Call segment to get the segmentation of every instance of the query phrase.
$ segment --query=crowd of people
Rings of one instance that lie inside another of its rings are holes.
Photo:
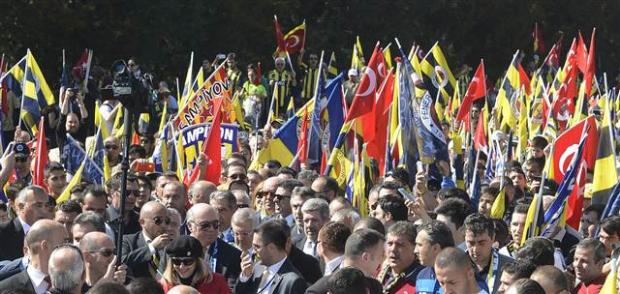
[[[234,97],[241,100],[247,126],[240,126],[239,150],[222,159],[219,183],[198,180],[188,185],[175,171],[155,172],[151,158],[160,135],[138,127],[136,143],[122,141],[122,134],[112,134],[104,140],[105,158],[113,176],[102,186],[84,180],[71,187],[63,148],[69,136],[84,146],[95,133],[96,110],[110,130],[115,129],[119,101],[100,94],[111,74],[95,66],[88,87],[70,87],[57,106],[42,110],[50,153],[44,172],[44,187],[33,184],[34,154],[39,143],[27,131],[20,128],[17,117],[3,117],[4,137],[8,143],[0,160],[0,176],[8,202],[0,205],[0,293],[333,293],[599,293],[609,273],[615,272],[620,242],[620,216],[602,217],[605,206],[585,200],[579,229],[563,226],[545,237],[523,238],[530,203],[534,195],[543,190],[542,206],[545,211],[553,201],[558,186],[541,177],[550,142],[541,135],[530,140],[525,162],[507,161],[502,173],[482,183],[479,199],[473,200],[468,189],[457,188],[450,162],[440,160],[423,169],[395,167],[373,182],[362,207],[355,205],[335,178],[319,174],[317,166],[290,167],[272,159],[252,170],[250,164],[259,150],[264,149],[287,115],[289,104],[298,108],[314,96],[318,75],[327,75],[327,65],[320,73],[318,54],[299,55],[296,74],[289,59],[276,57],[274,70],[263,76],[259,64],[249,64],[243,72],[234,53],[201,63],[206,78],[224,61]],[[161,98],[150,124],[170,119],[179,108],[179,102],[163,80],[156,89]],[[343,92],[349,105],[359,84],[358,69],[349,69]],[[496,198],[504,193],[506,208],[501,219],[490,217]],[[128,157],[131,166],[126,181],[126,196],[121,196],[123,158]],[[19,97],[8,93],[10,113],[19,113]],[[143,75],[135,57],[127,65],[136,76]],[[476,103],[469,112],[474,126],[482,106]],[[56,201],[69,188],[70,200]],[[122,151],[124,144],[131,144],[128,155]],[[122,256],[117,256],[117,246],[122,246]],[[450,123],[441,125],[450,133]],[[197,164],[204,164],[204,154]]]

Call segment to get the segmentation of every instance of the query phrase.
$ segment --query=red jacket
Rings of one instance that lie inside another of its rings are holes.
[[[228,286],[227,282],[223,275],[214,272],[212,282],[206,282],[206,280],[202,280],[198,285],[193,287],[196,289],[202,294],[232,294],[231,290]],[[177,285],[169,284],[163,277],[160,281],[164,291],[166,293],[172,288]]]

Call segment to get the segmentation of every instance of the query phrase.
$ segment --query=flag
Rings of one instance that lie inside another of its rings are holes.
[[[26,67],[27,54],[19,61],[14,65],[7,71],[2,74],[0,81],[2,84],[2,86],[5,91],[10,91],[14,93],[18,97],[22,97],[22,84],[24,76],[24,72]]]
[[[329,133],[328,145],[330,150],[333,149],[343,124],[344,124],[344,118],[345,112],[343,102],[343,91],[342,87],[343,77],[342,73],[331,80],[330,80],[325,89],[325,93],[328,95],[326,108]]]
[[[381,84],[387,74],[379,42],[377,42],[368,66],[366,68],[349,109],[345,120],[349,121],[366,113],[370,112],[373,106],[377,89]]]
[[[184,83],[183,91],[181,97],[179,97],[179,106],[178,104],[179,109],[183,109],[187,103],[188,98],[189,100],[190,93],[192,89],[192,82],[193,64],[194,52],[191,52],[189,65],[187,71]],[[178,83],[177,81],[177,85],[178,87]]]
[[[287,106],[286,113],[286,117],[289,118],[295,115],[294,99],[290,99],[288,104]],[[238,99],[237,100],[238,102]]]
[[[265,163],[270,160],[276,160],[280,162],[282,166],[288,166],[293,160],[297,152],[297,147],[299,142],[298,135],[298,125],[301,125],[301,121],[304,111],[313,112],[314,103],[314,99],[310,99],[302,108],[297,111],[296,115],[288,119],[274,134],[272,139],[268,141],[266,147],[258,152],[257,156],[253,160],[248,170],[257,170]]]
[[[374,106],[373,111],[365,116],[372,115],[368,120],[362,119],[364,128],[364,139],[367,140],[367,144],[366,149],[368,154],[371,158],[375,158],[378,162],[381,175],[384,173],[385,157],[388,139],[388,126],[386,123],[390,118],[390,106],[392,103],[394,92],[395,75],[390,71],[387,77],[384,81],[377,95],[377,100]],[[371,132],[373,136],[369,136]]]
[[[365,61],[363,52],[359,36],[356,36],[356,42],[354,43],[352,56],[351,63],[351,69],[356,69],[360,73],[365,64]]]
[[[517,120],[510,101],[513,100],[517,92],[522,86],[521,76],[518,69],[520,64],[519,50],[514,55],[506,73],[500,85],[501,85],[495,102],[494,111],[499,122],[499,126],[502,130],[513,129],[516,127]]]
[[[577,150],[581,136],[586,125],[589,126],[587,139],[584,154],[588,169],[592,170],[596,161],[598,138],[598,133],[596,127],[596,120],[594,116],[591,116],[567,130],[556,138],[554,145],[552,155],[552,169],[550,178],[554,179],[558,184],[562,182],[564,175],[568,170],[568,168]]]
[[[611,216],[616,215],[620,212],[620,186],[617,182],[613,187],[613,188],[607,201],[603,212],[600,218],[601,219],[605,219]]]
[[[533,43],[533,51],[542,54],[544,54],[545,50],[545,46],[544,41],[543,34],[541,26],[536,22],[534,26],[534,29],[532,33]]]
[[[578,32],[578,36],[577,41],[575,55],[575,60],[577,67],[581,73],[585,74],[587,72],[588,62],[588,58],[589,54],[582,35],[581,32]]]
[[[293,54],[299,52],[304,49],[305,45],[305,41],[306,27],[305,20],[303,23],[294,28],[290,31],[284,36],[285,49],[289,54]]]
[[[325,96],[325,79],[323,74],[319,74],[318,77],[315,88],[314,98],[314,107],[310,115],[310,124],[307,136],[308,140],[307,147],[308,148],[307,155],[307,163],[311,165],[320,165],[321,157],[321,144],[323,132],[322,123],[322,114],[327,104],[327,99]],[[318,73],[323,72],[323,68],[324,52],[322,52],[319,62]]]
[[[71,194],[71,190],[76,186],[81,183],[83,171],[87,161],[83,161],[82,163],[73,175],[73,176],[65,188],[65,189],[62,193],[56,200],[57,205],[62,203],[65,202],[70,199]]]
[[[485,97],[487,89],[486,88],[486,80],[484,66],[484,62],[482,59],[474,75],[462,100],[462,103],[459,108],[456,118],[457,121],[463,121],[469,114],[470,109],[474,102]]]
[[[327,66],[327,75],[328,79],[336,77],[338,74],[338,70],[337,65],[335,52],[332,52]]]
[[[104,172],[100,166],[94,162],[92,158],[88,156],[88,154],[71,135],[67,134],[67,140],[62,153],[61,160],[67,172],[76,175],[81,168],[83,177],[90,182],[100,184],[100,185],[104,184]],[[89,154],[93,154],[92,150]]]
[[[540,235],[544,221],[544,213],[542,200],[542,196],[538,193],[534,195],[526,216],[526,220],[524,226],[524,230],[520,241],[521,247],[527,239],[538,236]]]
[[[203,179],[217,185],[220,183],[222,154],[221,133],[221,127],[222,115],[221,113],[223,102],[221,98],[214,101],[214,117],[208,134],[203,145],[202,155],[203,153],[206,157],[207,163],[205,174]],[[190,186],[195,181],[200,173],[200,165],[196,164],[193,169],[190,179],[186,186]]]
[[[503,219],[506,209],[506,204],[505,187],[502,187],[500,191],[496,197],[492,205],[490,213],[490,217],[496,219]]]
[[[222,98],[224,109],[231,98],[231,85],[226,73],[225,62],[223,62],[200,87],[198,91],[188,98],[187,103],[182,107],[180,107],[177,116],[172,120],[174,129],[180,130],[196,123],[208,121],[213,115],[214,108],[213,101],[215,99]],[[228,121],[225,114],[223,114],[223,120]]]
[[[55,99],[51,90],[48,85],[31,52],[28,50],[26,61],[26,66],[24,72],[23,88],[20,115],[20,120],[26,127],[22,129],[30,129],[33,135],[38,133],[38,125],[41,115],[41,109],[55,103]]]
[[[66,93],[66,91],[70,86],[69,81],[69,77],[65,62],[65,58],[64,51],[63,49],[63,60],[61,76],[60,82],[59,97],[59,101],[64,101]],[[96,116],[96,120],[99,116],[99,114],[98,110],[95,114]]]
[[[308,124],[309,118],[307,109],[304,109],[304,113],[300,131],[299,140],[297,148],[297,155],[299,163],[306,164],[308,157]]]
[[[386,65],[388,69],[392,69],[392,57],[390,48],[390,44],[383,49],[383,54]]]
[[[589,51],[588,52],[586,67],[585,74],[584,72],[585,93],[588,98],[591,94],[592,86],[593,79],[596,71],[595,48],[595,40],[596,28],[594,28],[592,32]]]
[[[431,48],[420,64],[425,87],[430,93],[435,105],[436,111],[440,115],[439,119],[443,121],[443,113],[447,105],[447,101],[452,98],[456,84],[456,80],[449,67],[444,54],[440,47],[438,41]]]
[[[617,266],[617,261],[616,259],[612,259],[611,264],[611,270],[607,275],[604,283],[599,293],[600,294],[617,294],[617,281],[618,277]]]
[[[44,171],[47,165],[48,161],[48,150],[46,140],[44,124],[44,118],[42,118],[39,123],[39,132],[37,138],[37,142],[35,160],[35,164],[32,177],[32,182],[34,185],[38,185],[47,189],[47,185],[45,183],[45,178]]]
[[[476,128],[473,138],[474,147],[476,151],[480,151],[486,153],[488,153],[488,149],[487,132],[485,126],[485,120],[488,119],[485,115],[484,111],[481,111],[480,115],[479,116]]]
[[[398,108],[392,107],[393,111],[397,111],[398,115],[398,123],[400,127],[400,132],[398,140],[399,165],[407,169],[414,170],[416,163],[423,155],[422,138],[419,132],[421,131],[418,115],[417,99],[415,96],[415,87],[412,79],[413,69],[401,47],[399,47],[401,57],[401,61],[397,66],[397,79],[398,83],[395,83],[395,100],[398,100]],[[414,121],[417,121],[416,125],[414,128]],[[414,173],[409,173],[412,178]]]
[[[285,56],[287,51],[286,50],[286,42],[284,39],[284,35],[283,35],[281,27],[276,15],[274,15],[274,24],[276,36],[276,40],[277,46],[274,56]]]
[[[607,97],[602,97],[605,101],[605,106],[603,119],[599,131],[599,136],[596,162],[594,166],[594,171],[592,183],[592,197],[595,203],[605,203],[615,185],[618,181],[618,175],[616,166],[615,149],[614,147],[615,141],[614,133],[612,128],[611,113],[609,107],[610,102],[609,102]]]

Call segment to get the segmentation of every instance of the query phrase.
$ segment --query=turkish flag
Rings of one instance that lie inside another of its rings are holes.
[[[363,75],[352,102],[345,120],[346,122],[372,111],[375,101],[375,96],[378,88],[382,83],[383,79],[387,76],[387,71],[384,58],[382,53],[382,49],[379,46],[379,42],[377,42],[369,63],[366,67]]]
[[[479,99],[484,98],[487,90],[486,85],[485,73],[483,60],[482,59],[475,73],[473,78],[470,83],[464,97],[456,117],[457,122],[462,121],[469,115],[469,112],[473,103]]]
[[[576,50],[576,60],[577,66],[581,72],[585,74],[587,70],[588,50],[586,46],[582,35],[580,31],[578,35],[578,40]]]
[[[596,161],[598,141],[598,134],[595,116],[589,116],[563,133],[557,138],[553,147],[553,179],[559,184],[562,180],[570,165],[578,149],[579,143],[585,126],[587,125],[588,129],[587,131],[588,135],[583,155],[588,169],[593,170]]]
[[[41,117],[39,124],[39,131],[37,140],[35,162],[32,183],[38,185],[47,189],[45,182],[44,175],[44,171],[48,163],[48,150],[46,142],[45,130],[44,123],[44,117]]]
[[[368,141],[367,150],[368,155],[377,159],[379,164],[380,174],[383,175],[384,169],[386,146],[388,134],[386,122],[389,122],[390,117],[390,106],[392,102],[394,87],[394,74],[389,74],[387,78],[384,81],[377,96],[377,100],[372,111],[364,116],[364,118],[368,117],[368,119],[362,119],[365,123],[363,124],[364,132],[364,139]]]
[[[286,42],[285,42],[281,27],[276,16],[274,14],[274,23],[276,34],[277,47],[276,51],[279,52],[286,52]]]
[[[207,165],[203,180],[211,182],[217,185],[220,181],[221,171],[221,155],[222,151],[221,146],[221,135],[222,105],[223,103],[222,98],[217,98],[213,100],[214,106],[214,115],[210,130],[203,145],[202,152],[206,157]],[[188,188],[194,181],[198,180],[198,176],[200,173],[200,165],[196,164],[193,169],[189,180],[185,183]]]
[[[301,27],[301,26],[294,29],[287,33],[284,39],[286,50],[291,54],[299,52],[304,48],[305,36],[305,26]]]
[[[487,153],[488,144],[487,141],[487,136],[485,128],[484,120],[486,119],[483,111],[481,111],[477,124],[473,140],[475,149],[478,151],[478,150],[482,149],[481,151]]]
[[[596,69],[595,58],[595,38],[596,28],[594,28],[591,37],[589,52],[587,58],[587,64],[585,74],[585,89],[586,97],[589,97],[591,93],[593,77],[594,77]]]

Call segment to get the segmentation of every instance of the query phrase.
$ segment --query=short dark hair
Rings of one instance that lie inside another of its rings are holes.
[[[451,222],[454,223],[457,229],[463,226],[466,217],[472,213],[472,209],[469,203],[462,200],[458,198],[449,198],[442,202],[439,207],[435,208],[435,213],[444,215],[450,218]]]
[[[286,248],[287,236],[285,231],[282,226],[283,226],[282,222],[275,221],[271,220],[264,223],[258,226],[254,231],[254,233],[259,234],[264,244],[260,244],[263,246],[273,243],[275,246],[283,251],[287,249]]]
[[[548,265],[544,266],[538,266],[531,276],[532,278],[543,277],[551,282],[557,289],[562,290],[570,291],[571,287],[567,278],[564,272],[553,265]]]
[[[580,248],[592,250],[594,254],[594,261],[597,262],[602,261],[600,260],[605,260],[606,256],[606,251],[605,247],[603,243],[597,239],[589,238],[588,238],[581,240],[576,246],[576,248]]]
[[[431,245],[438,244],[442,248],[450,247],[454,246],[454,240],[451,232],[447,225],[442,222],[435,220],[429,222],[418,227],[418,232],[424,231],[428,237],[428,241]]]
[[[444,269],[452,266],[456,266],[460,269],[464,269],[469,268],[473,269],[473,264],[470,258],[466,252],[462,250],[455,247],[447,247],[442,250],[437,256],[435,260],[435,269],[440,268]]]
[[[499,188],[491,186],[490,186],[483,188],[480,195],[485,194],[493,196],[493,198],[496,198],[498,195],[500,191]]]
[[[94,212],[90,211],[79,213],[74,220],[73,225],[89,225],[93,227],[95,231],[106,233],[105,221],[104,218],[100,215]]]
[[[404,202],[403,198],[393,195],[387,195],[378,199],[378,205],[384,212],[389,213],[394,221],[402,221],[407,220],[408,216],[408,209]]]
[[[137,180],[140,181],[145,182],[148,187],[150,191],[151,189],[152,191],[153,187],[150,180],[146,175],[140,174],[138,175],[137,176]]]
[[[583,210],[582,215],[583,215],[587,214],[591,212],[595,212],[597,215],[597,220],[601,221],[600,220],[601,217],[605,208],[605,204],[591,204]]]
[[[535,281],[528,278],[522,278],[520,279],[515,281],[510,287],[515,289],[516,293],[539,294],[545,294],[545,292],[541,285]]]
[[[444,200],[445,201],[452,198],[457,198],[469,203],[470,199],[469,196],[466,191],[463,190],[458,188],[443,188],[438,191],[437,196],[437,197]]]
[[[210,196],[210,201],[219,201],[221,200],[227,203],[227,205],[230,209],[234,210],[238,207],[237,206],[236,198],[232,192],[228,191],[214,191]]]
[[[150,278],[136,278],[132,280],[126,288],[132,294],[142,294],[147,293],[160,294],[164,294],[164,291],[161,285],[155,279],[148,277]]]
[[[44,177],[48,179],[52,172],[59,171],[65,172],[65,170],[63,166],[60,163],[52,161],[47,164],[44,170]]]
[[[395,190],[399,190],[397,189],[403,188],[403,186],[396,182],[388,181],[383,181],[380,185],[379,189],[377,190],[379,191],[382,189]]]
[[[469,231],[475,235],[483,234],[486,232],[491,238],[495,238],[495,226],[492,219],[482,214],[477,213],[470,215],[465,219],[464,226],[464,231]]]
[[[518,262],[507,263],[502,269],[503,272],[512,275],[513,280],[524,278],[529,278],[536,269],[536,265],[527,260],[517,261]]]
[[[304,185],[301,181],[294,179],[285,179],[287,180],[280,181],[277,186],[278,188],[282,188],[286,190],[290,193],[297,187],[304,187]]]
[[[323,175],[314,180],[322,179],[325,180],[325,186],[328,190],[333,191],[336,193],[340,192],[339,191],[339,185],[337,181],[333,178],[329,176],[325,176]]]
[[[416,237],[417,235],[417,231],[416,227],[413,223],[406,221],[399,221],[390,226],[388,230],[388,234],[406,237],[408,241],[412,244],[415,244]]]
[[[515,257],[517,261],[529,261],[537,266],[550,265],[554,265],[555,261],[554,255],[555,251],[554,245],[550,240],[543,237],[535,237],[527,240],[521,248],[516,252]]]
[[[541,136],[536,136],[531,139],[531,145],[535,147],[543,149],[546,148],[549,143],[547,139],[545,137]]]
[[[321,238],[321,243],[325,245],[329,250],[335,253],[343,254],[345,250],[345,244],[348,238],[351,234],[351,230],[347,226],[342,223],[338,222],[332,222],[330,221],[321,228],[319,232],[319,238]]]
[[[129,154],[134,154],[134,153],[138,154],[139,159],[140,158],[144,158],[147,156],[147,152],[145,148],[142,146],[138,144],[134,144],[130,146],[129,150]]]
[[[369,250],[374,247],[379,243],[385,241],[385,237],[377,231],[370,229],[363,228],[355,231],[347,238],[345,245],[344,253],[345,257],[352,258],[360,256],[364,252]]]
[[[600,226],[600,229],[606,233],[610,235],[616,235],[620,236],[620,216],[616,215],[605,219],[606,220],[603,220]]]
[[[82,213],[82,209],[80,205],[77,201],[73,200],[68,200],[58,205],[58,210],[59,210],[65,213],[74,213],[78,214]]]
[[[112,177],[111,179],[106,182],[106,188],[109,195],[110,195],[114,192],[120,191],[121,184],[122,180],[121,177]],[[127,177],[127,182],[137,182],[137,177],[133,174],[129,174]]]
[[[382,235],[385,235],[385,226],[377,219],[373,217],[363,217],[355,226],[355,228],[366,228],[371,229],[376,231]]]
[[[294,179],[297,175],[297,172],[293,169],[287,166],[284,166],[279,169],[276,174],[278,175],[282,174],[286,174],[291,175]]]
[[[351,267],[347,267],[337,271],[328,278],[328,285],[329,293],[336,294],[362,293],[366,293],[369,289],[369,285],[363,272],[358,269]]]
[[[401,167],[397,167],[387,173],[385,177],[391,176],[393,177],[407,186],[410,186],[409,173],[407,170]]]
[[[527,214],[529,209],[530,204],[521,203],[523,204],[518,204],[515,206],[513,214],[516,213],[523,214]]]
[[[301,181],[307,181],[311,182],[315,180],[319,175],[316,171],[312,170],[301,170],[297,175],[297,179]]]

